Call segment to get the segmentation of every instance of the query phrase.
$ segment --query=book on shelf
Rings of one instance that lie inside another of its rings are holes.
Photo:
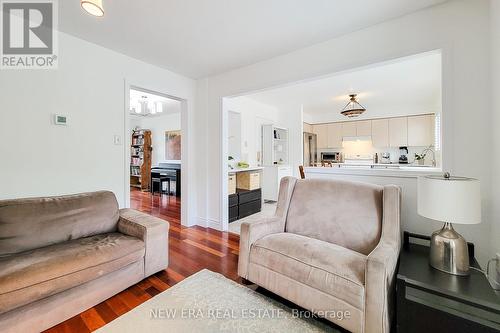
[[[131,165],[134,166],[140,167],[142,163],[143,159],[140,157],[131,157]]]

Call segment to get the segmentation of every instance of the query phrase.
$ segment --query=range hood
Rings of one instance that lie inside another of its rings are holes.
[[[368,141],[372,141],[372,137],[370,136],[345,136],[342,138],[343,142],[351,142]]]

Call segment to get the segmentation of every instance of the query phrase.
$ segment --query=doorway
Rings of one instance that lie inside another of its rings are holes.
[[[157,213],[174,223],[184,224],[183,210],[184,197],[183,172],[186,168],[186,150],[184,136],[185,132],[183,119],[187,111],[187,104],[186,100],[163,93],[135,86],[128,86],[126,90],[125,153],[125,189],[129,207],[152,213]]]

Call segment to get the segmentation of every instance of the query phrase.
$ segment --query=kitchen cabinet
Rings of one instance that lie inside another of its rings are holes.
[[[356,135],[359,136],[371,136],[372,134],[372,121],[370,120],[366,120],[362,121],[359,121],[355,122],[356,126]]]
[[[407,117],[401,117],[397,118],[389,118],[389,143],[390,147],[408,146],[408,126]]]
[[[303,125],[303,132],[312,133],[313,133],[313,129],[312,125],[304,122]]]
[[[349,137],[349,136],[353,137],[357,135],[356,130],[356,122],[343,122],[342,125],[342,136],[345,137]]]
[[[327,125],[327,144],[328,148],[341,148],[342,146],[342,124],[340,123],[331,123]]]
[[[429,146],[434,144],[434,127],[435,115],[422,115],[420,116],[416,116],[408,117],[408,146],[424,147]]]
[[[277,201],[278,199],[279,189],[281,180],[283,177],[292,176],[293,172],[290,166],[277,165],[275,166],[264,167],[263,173],[262,192],[262,196],[263,200],[270,201]]]
[[[372,121],[372,145],[377,148],[385,148],[389,147],[389,119],[377,119]]]
[[[328,148],[328,129],[327,124],[319,124],[317,125],[313,125],[313,131],[317,136],[317,148]]]

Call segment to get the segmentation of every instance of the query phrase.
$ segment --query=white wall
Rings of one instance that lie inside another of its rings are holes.
[[[198,190],[204,211],[200,211],[200,221],[210,222],[210,226],[221,227],[222,157],[222,98],[327,75],[335,72],[437,49],[443,49],[443,135],[444,167],[454,173],[479,178],[482,182],[483,192],[484,220],[482,224],[462,228],[464,236],[477,243],[479,256],[486,257],[491,251],[489,245],[491,191],[490,187],[491,173],[491,160],[489,148],[491,141],[489,99],[479,97],[489,95],[489,1],[462,0],[450,2],[418,12],[278,57],[220,75],[198,81],[198,102],[197,117],[206,125],[202,136],[210,139],[198,141],[197,150],[206,162],[206,178],[200,179]],[[417,227],[411,221],[405,223],[405,228],[411,230]],[[349,50],[349,52],[338,52],[338,50]]]
[[[500,254],[500,171],[500,132],[498,128],[500,124],[500,2],[496,0],[490,0],[490,13],[491,45],[491,80],[492,114],[491,125],[492,141],[493,147],[492,152],[493,163],[491,171],[492,175],[492,180],[491,219],[492,223],[491,242],[494,251]]]
[[[262,148],[261,143],[261,129],[263,124],[274,124],[278,126],[283,126],[281,119],[279,110],[274,107],[258,102],[246,97],[239,97],[235,98],[227,99],[227,109],[233,112],[239,113],[241,117],[241,156],[239,156],[239,161],[245,161],[253,166],[260,165],[261,161],[258,158],[258,154],[261,153]],[[237,160],[238,157],[234,156]]]
[[[131,122],[136,123],[140,128],[151,130],[152,136],[152,165],[157,166],[161,162],[170,162],[165,159],[165,132],[170,131],[181,130],[181,113],[175,113],[171,114],[166,114],[161,116],[149,117],[143,117],[131,116]]]
[[[193,122],[192,116],[196,85],[195,81],[65,34],[59,33],[59,68],[55,70],[6,70],[0,72],[0,199],[21,197],[55,195],[105,189],[115,192],[121,207],[126,204],[125,174],[128,146],[114,144],[114,135],[120,135],[125,143],[129,125],[125,117],[126,99],[128,94],[125,90],[126,83],[186,99],[188,107],[186,125]],[[189,181],[183,182],[183,193],[194,193],[192,188],[196,180],[194,155],[189,155],[189,165],[183,171]],[[196,217],[196,195],[182,204],[183,218],[186,223],[192,222],[191,216]],[[67,114],[69,118],[69,126],[52,126],[51,115],[55,113]]]
[[[243,96],[239,97],[227,99],[227,109],[241,114],[241,153],[240,160],[246,161],[253,165],[261,165],[261,161],[258,157],[262,158],[262,125],[267,124],[273,124],[279,127],[287,128],[289,131],[289,163],[292,168],[294,175],[298,175],[298,166],[302,164],[302,125],[303,121],[302,116],[302,107],[295,105],[287,106],[283,104],[279,107],[265,104],[248,97]],[[229,123],[227,127],[232,127]]]

